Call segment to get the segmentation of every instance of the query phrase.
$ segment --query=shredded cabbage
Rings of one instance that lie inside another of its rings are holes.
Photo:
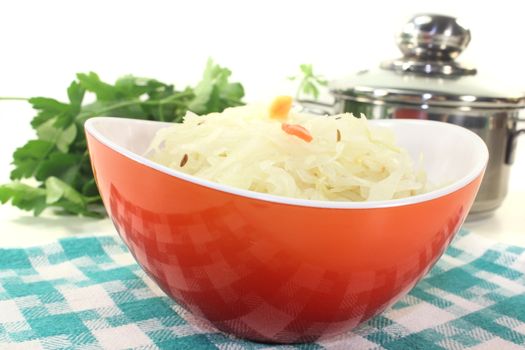
[[[425,171],[420,166],[416,169],[408,152],[397,146],[394,133],[390,129],[370,126],[364,116],[357,118],[350,114],[325,117],[289,112],[285,122],[302,126],[314,138],[309,142],[285,132],[281,126],[282,121],[270,118],[267,105],[256,104],[241,107],[229,108],[222,112],[199,116],[188,112],[182,123],[158,130],[146,154],[148,158],[163,165],[201,178],[247,190],[295,198],[336,201],[372,201],[402,198],[428,191]]]

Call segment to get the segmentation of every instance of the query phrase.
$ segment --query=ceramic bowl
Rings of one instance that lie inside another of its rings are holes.
[[[120,235],[139,264],[167,295],[196,315],[223,331],[256,341],[286,343],[308,342],[346,332],[383,311],[411,290],[441,256],[462,224],[476,196],[488,159],[487,149],[483,141],[469,130],[450,124],[425,120],[380,120],[371,123],[393,128],[400,143],[415,159],[424,154],[424,165],[432,182],[446,184],[430,193],[397,200],[369,202],[335,202],[294,199],[242,190],[190,176],[155,163],[142,156],[156,131],[169,125],[165,123],[119,118],[97,117],[87,121],[85,127],[92,164],[99,189],[108,213]]]

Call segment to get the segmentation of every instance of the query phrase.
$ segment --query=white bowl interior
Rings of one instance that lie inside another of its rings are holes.
[[[144,155],[153,138],[158,130],[170,126],[170,123],[157,122],[141,120],[105,117],[100,118],[93,118],[86,123],[86,128],[89,132],[91,128],[106,140],[120,147],[138,155]]]
[[[438,197],[454,191],[469,183],[482,173],[488,161],[488,149],[481,138],[469,130],[452,124],[440,122],[423,120],[402,120],[398,119],[370,120],[370,124],[391,128],[396,133],[398,144],[409,151],[416,164],[422,155],[423,165],[431,182],[437,185],[445,185],[438,189],[422,195],[396,200],[358,203],[352,202],[337,202],[315,201],[287,198],[237,189],[194,177],[152,162],[143,156],[156,132],[171,124],[161,122],[109,117],[97,117],[86,121],[86,131],[104,144],[129,157],[139,162],[159,170],[189,181],[224,191],[260,199],[299,205],[339,208],[366,208],[399,205],[418,202]]]
[[[487,163],[488,157],[488,151],[484,143],[478,136],[466,129],[448,123],[428,121],[408,120],[372,120],[372,124],[393,129],[397,136],[398,145],[408,150],[416,165],[421,160],[430,181],[437,185],[442,185],[460,180],[475,169],[479,169],[481,164]]]

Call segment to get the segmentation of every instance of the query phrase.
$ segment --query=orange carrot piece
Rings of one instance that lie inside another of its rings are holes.
[[[277,96],[273,101],[269,109],[269,114],[270,118],[275,119],[286,119],[291,108],[292,104],[292,97],[288,96]]]
[[[313,138],[309,131],[300,125],[296,124],[290,124],[282,123],[281,127],[283,131],[287,133],[288,134],[295,136],[305,141],[306,142],[310,142],[314,139]]]

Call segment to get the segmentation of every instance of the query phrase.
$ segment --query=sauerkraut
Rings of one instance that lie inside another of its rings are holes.
[[[426,173],[420,166],[416,166],[407,151],[396,145],[395,135],[392,130],[369,125],[365,117],[355,117],[350,114],[323,117],[287,111],[284,116],[273,116],[272,108],[282,114],[282,106],[275,107],[275,100],[272,105],[256,104],[226,109],[222,112],[199,116],[188,111],[183,122],[160,130],[154,138],[146,155],[149,159],[166,166],[197,177],[243,189],[281,196],[314,200],[343,201],[375,201],[401,198],[427,192]]]

